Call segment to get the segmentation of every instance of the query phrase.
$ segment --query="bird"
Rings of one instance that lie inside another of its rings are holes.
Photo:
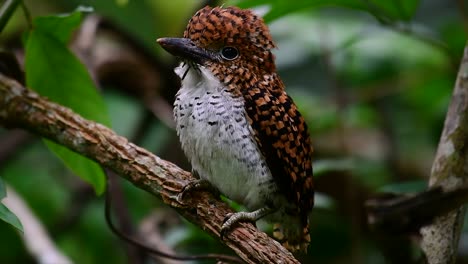
[[[285,91],[285,86],[277,72],[273,50],[276,46],[265,22],[251,10],[234,7],[214,7],[206,6],[196,12],[190,20],[182,37],[167,37],[156,40],[167,51],[182,60],[175,72],[182,81],[174,102],[174,115],[177,133],[183,150],[191,164],[193,172],[199,179],[190,183],[182,190],[182,194],[198,188],[210,187],[232,200],[245,206],[248,210],[227,215],[221,227],[222,234],[232,229],[238,222],[245,221],[255,222],[261,218],[273,224],[273,237],[283,244],[290,251],[306,251],[310,242],[309,225],[309,215],[314,205],[314,187],[312,165],[312,145],[306,122],[292,99]]]

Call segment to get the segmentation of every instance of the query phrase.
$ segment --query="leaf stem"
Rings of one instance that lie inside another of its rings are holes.
[[[16,7],[20,4],[21,0],[6,0],[2,6],[0,8],[0,33],[1,33],[13,14],[16,9]]]
[[[26,20],[28,25],[29,29],[32,29],[33,27],[32,18],[29,10],[23,0],[21,0],[21,6]]]

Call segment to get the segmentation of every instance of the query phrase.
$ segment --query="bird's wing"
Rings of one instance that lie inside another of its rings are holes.
[[[252,88],[247,90],[243,91],[246,109],[250,124],[254,131],[254,135],[257,143],[265,158],[269,168],[275,181],[278,185],[281,192],[285,194],[288,199],[296,204],[299,212],[302,216],[312,209],[314,201],[314,194],[312,174],[312,166],[311,162],[312,150],[311,142],[306,123],[297,108],[292,99],[288,96],[284,90],[272,91],[268,89]]]

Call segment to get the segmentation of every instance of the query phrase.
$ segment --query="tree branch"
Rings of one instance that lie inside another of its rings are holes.
[[[190,174],[170,162],[163,160],[146,150],[128,142],[126,138],[117,135],[110,129],[100,124],[84,119],[69,109],[51,102],[32,91],[25,88],[15,81],[0,74],[0,125],[12,128],[22,128],[41,136],[50,139],[98,162],[131,182],[136,186],[149,192],[162,199],[164,203],[176,209],[182,216],[211,234],[219,237],[222,222],[227,213],[233,212],[228,205],[220,201],[220,199],[207,192],[195,192],[187,197],[180,204],[177,200],[177,195],[186,184],[192,179]],[[232,249],[247,263],[299,263],[288,250],[282,247],[279,243],[258,230],[251,223],[242,223],[225,237],[223,242]]]
[[[444,191],[442,187],[438,186],[430,188],[423,192],[411,195],[400,195],[386,194],[382,197],[377,197],[366,201],[366,208],[368,215],[368,223],[374,230],[384,234],[394,236],[409,233],[418,233],[420,228],[431,224],[436,218],[444,215],[468,203],[468,184],[467,184],[452,190],[448,190]]]
[[[467,182],[468,176],[468,77],[468,47],[466,45],[456,82],[452,98],[445,121],[444,127],[431,173],[429,184],[431,186],[440,186],[445,190],[452,190],[458,188]],[[421,233],[423,237],[421,246],[427,257],[428,263],[433,264],[454,263],[456,259],[458,243],[465,213],[465,207],[460,207],[448,214],[439,218],[430,226],[421,229]]]

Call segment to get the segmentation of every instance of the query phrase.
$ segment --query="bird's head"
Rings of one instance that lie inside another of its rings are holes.
[[[192,67],[204,67],[208,69],[222,82],[226,84],[232,84],[240,81],[244,82],[248,80],[250,82],[275,72],[274,56],[270,51],[275,47],[268,28],[261,17],[257,16],[251,10],[243,10],[236,7],[229,7],[223,8],[206,6],[198,11],[190,20],[182,38],[161,38],[157,41],[163,48],[175,56],[180,57]]]

